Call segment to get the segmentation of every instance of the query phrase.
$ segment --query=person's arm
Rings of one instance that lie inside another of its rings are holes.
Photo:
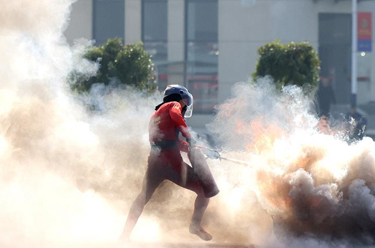
[[[169,112],[171,118],[173,122],[175,127],[181,132],[182,136],[186,138],[187,140],[191,140],[191,135],[189,131],[185,121],[182,115],[182,109],[180,104],[176,102],[170,109]]]
[[[182,109],[180,104],[176,102],[170,109],[169,112],[170,115],[175,127],[181,132],[182,136],[186,138],[187,141],[191,140],[191,135],[189,131],[185,121],[182,115]],[[178,139],[178,141],[179,149],[184,152],[188,152],[190,144],[180,139]]]

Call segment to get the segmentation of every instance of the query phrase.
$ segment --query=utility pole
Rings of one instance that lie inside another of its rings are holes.
[[[351,70],[352,74],[351,79],[351,105],[352,107],[356,107],[357,99],[357,52],[357,0],[352,0],[352,54],[351,63],[352,61]]]

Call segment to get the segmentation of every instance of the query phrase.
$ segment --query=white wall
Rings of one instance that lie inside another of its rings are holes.
[[[135,43],[141,41],[141,0],[133,0],[129,1],[125,1],[125,44]]]
[[[64,33],[69,43],[72,45],[75,39],[84,38],[90,40],[92,39],[93,24],[92,20],[93,12],[93,5],[92,0],[78,0],[72,5],[72,9],[70,17],[69,25]]]
[[[244,5],[241,0],[234,0],[230,1],[224,0],[219,0],[219,38],[219,92],[219,102],[224,101],[229,95],[229,90],[232,84],[241,81],[245,81],[249,78],[255,67],[257,56],[257,51],[258,47],[265,43],[271,41],[270,36],[271,30],[269,14],[270,14],[270,1],[258,1],[254,4]]]
[[[174,0],[168,2],[168,60],[171,62],[179,62],[184,61],[184,30],[185,20],[184,16],[185,6],[184,0]]]

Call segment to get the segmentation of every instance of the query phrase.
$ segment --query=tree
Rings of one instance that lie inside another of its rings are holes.
[[[126,45],[124,46],[121,39],[115,38],[117,39],[109,39],[103,46],[99,47],[94,46],[89,48],[84,55],[85,58],[93,62],[99,63],[99,69],[95,76],[88,78],[84,75],[75,73],[71,88],[79,92],[88,92],[93,84],[98,83],[102,83],[106,85],[114,81],[119,84],[130,85],[141,90],[152,92],[156,90],[156,86],[154,78],[154,70],[152,61],[149,55],[145,52],[142,42]]]
[[[272,77],[276,85],[281,88],[282,86],[289,85],[293,85],[304,86],[309,85],[313,87],[317,86],[319,78],[320,61],[316,52],[309,42],[296,43],[292,42],[287,44],[280,44],[278,40],[274,42],[261,46],[258,50],[259,58],[256,65],[256,70],[252,75],[255,82],[259,77],[264,77],[268,75]]]

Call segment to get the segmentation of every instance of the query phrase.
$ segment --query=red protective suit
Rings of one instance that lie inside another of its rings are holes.
[[[182,115],[182,109],[180,103],[174,101],[163,104],[151,117],[149,125],[149,139],[152,147],[158,149],[160,153],[157,157],[150,155],[149,165],[153,163],[155,159],[160,159],[160,162],[171,164],[173,168],[180,167],[183,161],[181,156],[180,151],[188,152],[188,143],[178,138],[180,132],[185,139],[191,139],[191,136],[184,119]]]
[[[133,203],[126,221],[122,237],[128,239],[135,225],[145,206],[150,199],[156,189],[164,180],[168,180],[180,186],[193,191],[197,194],[194,206],[194,210],[191,223],[189,229],[190,233],[195,234],[205,240],[211,240],[212,236],[203,229],[200,225],[203,215],[209,201],[206,197],[203,189],[198,177],[193,168],[184,162],[181,156],[180,150],[188,152],[188,143],[183,141],[178,138],[180,132],[185,138],[190,139],[191,137],[184,119],[182,115],[182,108],[179,102],[172,101],[162,104],[156,112],[151,117],[149,125],[149,138],[151,145],[151,151],[148,160],[148,167],[143,182],[142,190]]]
[[[191,136],[189,132],[185,121],[182,115],[182,109],[180,103],[172,101],[174,102],[169,102],[162,105],[151,117],[149,125],[149,139],[151,144],[158,142],[169,141],[178,141],[181,150],[187,152],[188,146],[187,142],[185,142],[178,138],[178,131],[187,139],[191,139]]]

